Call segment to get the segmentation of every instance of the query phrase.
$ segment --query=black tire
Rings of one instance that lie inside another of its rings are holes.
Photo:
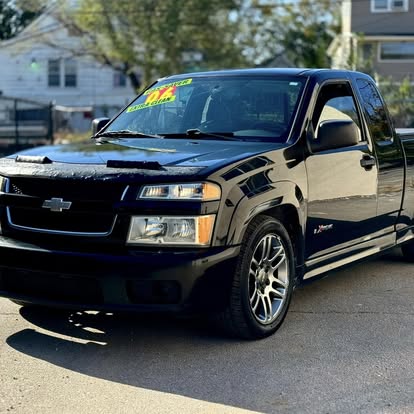
[[[281,222],[269,216],[258,216],[251,222],[246,231],[242,244],[232,283],[228,305],[223,312],[219,314],[217,319],[222,328],[234,336],[247,339],[258,339],[266,337],[274,333],[281,325],[286,315],[291,299],[295,276],[295,262],[292,244],[289,235]],[[269,252],[268,256],[274,255],[273,260],[264,260],[265,251]],[[275,260],[280,260],[279,264]]]
[[[411,262],[414,262],[414,241],[409,241],[411,242],[406,243],[401,246],[401,249],[404,259]]]

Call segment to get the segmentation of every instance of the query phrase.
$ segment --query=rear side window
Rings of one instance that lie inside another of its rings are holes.
[[[392,141],[392,132],[384,104],[376,87],[370,82],[364,79],[357,79],[357,85],[361,95],[363,105],[368,121],[371,135],[374,141]]]

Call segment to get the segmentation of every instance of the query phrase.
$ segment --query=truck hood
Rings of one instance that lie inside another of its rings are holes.
[[[164,139],[139,139],[117,139],[101,144],[93,142],[63,145],[39,147],[20,152],[19,155],[46,157],[52,161],[57,163],[106,165],[107,161],[129,161],[156,162],[166,167],[214,167],[252,156],[264,152],[284,147],[287,144],[252,142],[206,140]],[[16,154],[7,157],[14,159]]]

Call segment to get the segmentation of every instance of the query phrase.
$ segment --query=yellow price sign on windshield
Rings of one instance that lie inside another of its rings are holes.
[[[127,109],[127,113],[139,110],[158,105],[170,102],[174,102],[176,98],[175,94],[177,86],[171,86],[160,89],[154,90],[148,95],[143,103],[132,106]]]
[[[163,85],[154,87],[149,89],[144,92],[144,95],[148,95],[153,93],[153,92],[158,90],[162,90],[166,88],[173,87],[177,87],[184,86],[188,85],[192,83],[192,79],[190,77],[189,79],[185,79],[180,81],[173,82]]]
[[[175,99],[175,96],[176,86],[172,86],[167,88],[156,90],[147,96],[146,101],[145,99],[145,104],[150,104],[155,102],[159,100],[170,99],[174,97]]]

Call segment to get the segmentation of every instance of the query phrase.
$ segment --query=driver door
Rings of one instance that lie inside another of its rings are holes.
[[[361,118],[350,84],[346,82],[334,82],[325,84],[321,88],[313,112],[311,127],[314,132],[309,143],[312,153],[312,139],[318,140],[318,128],[323,121],[332,120],[352,120],[358,128],[360,135],[360,140],[358,144],[352,146],[314,152],[305,159],[308,179],[308,209],[306,231],[306,264],[308,269],[337,260],[339,256],[352,254],[357,245],[372,235],[376,230],[375,226],[377,210],[377,185],[378,171],[374,155],[365,135],[362,125]],[[334,135],[331,140],[336,140]]]

